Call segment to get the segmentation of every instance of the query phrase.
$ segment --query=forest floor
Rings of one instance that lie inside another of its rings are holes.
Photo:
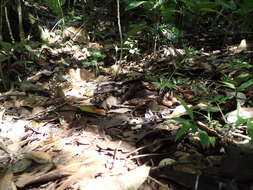
[[[239,47],[237,43],[224,49],[200,50],[196,51],[163,46],[158,50],[126,59],[119,64],[115,64],[116,60],[112,53],[112,49],[96,42],[88,42],[81,31],[72,26],[62,31],[53,31],[49,33],[49,44],[41,46],[34,42],[29,42],[30,51],[23,53],[37,55],[31,59],[35,67],[25,66],[31,70],[20,83],[14,84],[11,90],[0,95],[0,165],[1,169],[0,190],[17,189],[33,190],[38,189],[62,190],[67,189],[131,190],[200,189],[210,190],[221,189],[253,189],[253,155],[250,135],[252,130],[251,121],[247,120],[253,116],[252,100],[253,78],[252,51],[245,47]],[[13,69],[21,74],[23,67],[18,66]],[[240,118],[240,122],[235,123]]]

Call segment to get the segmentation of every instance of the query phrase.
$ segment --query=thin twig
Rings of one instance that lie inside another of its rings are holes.
[[[117,146],[114,151],[113,160],[111,167],[111,170],[114,166],[114,164],[117,158],[117,154],[122,141],[119,141],[118,145]]]

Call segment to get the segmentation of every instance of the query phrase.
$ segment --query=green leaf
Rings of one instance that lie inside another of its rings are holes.
[[[189,132],[189,130],[191,127],[191,125],[183,125],[177,132],[175,139],[176,141],[182,137],[188,130]]]
[[[5,50],[10,51],[13,47],[14,46],[10,43],[2,41],[0,41],[0,47],[1,47]]]
[[[217,10],[210,8],[201,8],[200,11],[205,13],[212,12],[219,13]]]
[[[221,83],[222,83],[227,87],[232,89],[236,89],[235,85],[233,83],[229,82],[222,81]]]
[[[208,134],[204,131],[203,130],[199,130],[199,136],[201,145],[205,150],[205,148],[209,148],[210,146],[209,138]]]
[[[239,115],[239,112],[237,112],[237,119],[235,123],[233,124],[236,126],[240,126],[244,124],[249,120],[247,119],[245,119]]]
[[[86,106],[82,106],[81,108],[80,106],[80,110],[84,111],[85,112],[93,113],[94,112],[93,109],[87,106],[86,108]]]
[[[27,63],[27,61],[19,60],[12,63],[14,65],[23,65]]]
[[[104,58],[107,56],[105,54],[99,51],[95,51],[91,53],[91,56],[95,58]]]
[[[216,143],[216,138],[214,137],[209,137],[209,141],[211,146],[214,147],[215,147]]]
[[[184,124],[185,125],[191,125],[191,122],[189,120],[182,118],[178,117],[176,118],[172,118],[172,120],[174,120]]]
[[[167,87],[168,88],[176,89],[178,87],[174,84],[167,83],[157,82],[153,82],[153,84],[159,87],[163,88]]]
[[[130,3],[126,6],[125,11],[127,11],[138,7],[144,4],[145,3],[147,3],[147,1],[134,1]]]
[[[178,98],[180,103],[183,105],[188,115],[190,116],[191,120],[195,120],[192,109],[189,107],[188,107],[186,103],[183,99],[179,98]]]
[[[135,35],[139,32],[142,31],[148,27],[147,23],[145,22],[141,22],[143,23],[133,24],[129,27],[131,27],[131,29],[128,33],[128,35]]]
[[[62,13],[62,7],[64,4],[66,0],[43,0],[43,3],[47,6],[51,8],[54,13],[58,14]]]
[[[183,124],[183,125],[178,131],[176,135],[175,141],[176,140],[177,140],[181,138],[185,133],[191,129],[193,129],[191,130],[195,133],[197,130],[198,129],[196,125],[190,121],[186,119],[182,118],[178,118],[180,117],[176,118],[173,118],[173,120],[177,121]]]
[[[250,138],[251,136],[251,142],[253,138],[253,118],[249,119],[248,118],[247,127],[247,131]]]
[[[163,0],[158,0],[155,4],[153,8],[153,9],[157,9],[155,8],[159,7],[165,3],[165,1]]]
[[[13,47],[14,49],[18,49],[21,48],[21,49],[25,47],[25,41],[23,41],[16,43]]]
[[[247,80],[249,81],[245,82],[239,86],[237,90],[240,91],[241,91],[252,85],[253,85],[253,79],[250,79],[252,80]]]
[[[221,4],[221,7],[225,9],[229,9],[232,10],[236,8],[236,5],[234,1],[229,1],[227,2],[223,0],[219,0],[221,1],[217,1],[220,6]]]
[[[9,56],[1,56],[0,59],[0,63],[1,63],[9,59],[11,57]]]

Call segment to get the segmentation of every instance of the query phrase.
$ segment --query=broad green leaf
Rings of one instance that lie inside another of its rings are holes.
[[[153,8],[153,9],[157,9],[156,8],[161,6],[161,5],[165,3],[165,0],[158,0],[155,4]]]
[[[174,120],[184,124],[185,125],[191,125],[190,121],[186,119],[178,117],[176,118],[171,118]]]
[[[247,119],[245,119],[241,117],[238,115],[237,117],[237,121],[235,122],[235,126],[240,126],[244,124],[249,120]]]
[[[247,125],[247,131],[250,138],[251,136],[251,141],[253,138],[253,118],[252,118],[248,120]]]
[[[220,6],[221,4],[221,7],[225,9],[229,9],[232,10],[236,8],[235,2],[233,1],[225,2],[227,1],[221,0],[217,2]]]
[[[179,139],[188,131],[189,131],[189,130],[191,127],[191,125],[183,125],[177,132],[175,140],[177,141]]]
[[[203,130],[199,130],[199,134],[200,142],[203,148],[206,149],[204,148],[209,148],[210,146],[209,138],[208,134],[204,131]]]
[[[236,89],[235,85],[232,83],[223,81],[220,83],[222,83],[227,87],[232,89]]]
[[[210,8],[201,8],[200,11],[202,12],[206,12],[206,13],[210,12],[219,13],[217,10]]]
[[[13,47],[14,49],[23,48],[25,47],[25,41],[23,41],[16,43]]]
[[[242,4],[240,8],[241,9],[239,9],[236,11],[234,12],[240,14],[241,16],[245,16],[251,12],[253,11],[253,1],[251,0],[245,0]]]
[[[1,63],[9,59],[11,57],[9,56],[1,56],[0,59],[0,63]]]
[[[196,133],[198,130],[198,128],[196,124],[194,123],[196,122],[192,123],[191,121],[191,129],[193,133]]]
[[[23,65],[27,63],[28,61],[19,60],[12,63],[14,65]]]
[[[1,47],[5,50],[10,51],[13,47],[14,46],[10,43],[2,41],[0,41],[0,47]]]
[[[66,0],[43,0],[43,3],[47,6],[51,8],[54,13],[59,14],[62,12],[62,7],[64,4]]]
[[[95,58],[104,58],[107,56],[105,54],[99,51],[95,51],[91,53],[91,56]]]
[[[139,32],[142,31],[148,27],[147,23],[145,22],[137,24],[135,24],[131,25],[131,29],[128,33],[128,35],[135,35]]]
[[[241,91],[247,88],[252,85],[253,85],[253,79],[250,80],[246,81],[248,82],[245,82],[239,86],[237,90],[240,91]]]
[[[147,1],[134,1],[130,3],[126,6],[125,11],[127,11],[138,7],[144,4],[145,3],[147,3]]]
[[[216,138],[214,137],[209,137],[209,142],[212,147],[215,147],[216,143]]]

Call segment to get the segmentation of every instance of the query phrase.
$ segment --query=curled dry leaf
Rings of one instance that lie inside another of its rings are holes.
[[[35,82],[39,80],[43,75],[48,76],[52,75],[53,72],[47,70],[43,70],[39,72],[32,76],[28,78],[27,79],[28,82]]]
[[[101,106],[105,109],[109,109],[113,107],[113,106],[117,106],[119,102],[117,98],[113,96],[111,96],[107,97],[102,103]]]
[[[174,159],[168,158],[166,158],[162,160],[159,162],[159,167],[163,167],[169,165],[170,165],[176,162]]]
[[[44,152],[28,152],[30,153],[25,153],[24,156],[25,158],[30,159],[37,163],[41,164],[50,163],[52,162],[52,158],[48,153]]]
[[[13,164],[11,168],[11,169],[14,174],[17,173],[25,171],[27,168],[31,166],[32,162],[30,159],[21,159],[19,160],[18,160],[15,162]]]
[[[182,105],[180,105],[176,107],[172,113],[172,114],[169,115],[168,118],[172,118],[179,117],[183,115],[186,115],[187,113],[187,112],[184,106]],[[188,107],[192,107],[192,105],[187,105]]]

